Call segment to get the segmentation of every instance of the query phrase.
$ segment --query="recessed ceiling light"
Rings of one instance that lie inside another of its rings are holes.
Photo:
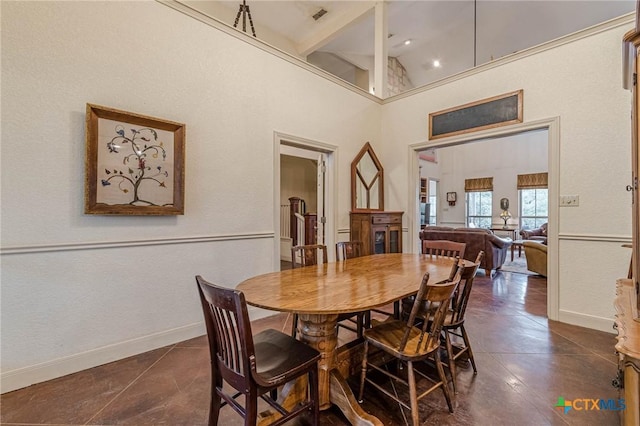
[[[404,41],[404,45],[408,45],[411,44],[411,40],[409,39],[408,39]]]
[[[440,61],[436,59],[436,60],[433,61],[433,66],[437,68],[441,67],[441,65]]]

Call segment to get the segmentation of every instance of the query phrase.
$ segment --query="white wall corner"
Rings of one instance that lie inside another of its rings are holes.
[[[561,322],[597,330],[610,333],[615,334],[615,330],[613,329],[614,319],[610,318],[594,316],[572,311],[564,310],[560,309],[558,321]]]

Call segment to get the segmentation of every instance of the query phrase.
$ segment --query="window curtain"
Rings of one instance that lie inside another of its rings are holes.
[[[538,173],[518,175],[517,178],[517,190],[525,189],[548,188],[548,172]]]
[[[465,192],[478,192],[493,191],[493,177],[485,177],[483,178],[465,179]]]

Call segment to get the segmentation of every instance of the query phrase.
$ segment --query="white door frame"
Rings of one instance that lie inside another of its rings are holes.
[[[426,141],[408,145],[409,198],[407,216],[408,221],[409,251],[417,254],[420,250],[418,237],[417,220],[419,216],[419,163],[418,156],[419,152],[428,148],[440,148],[474,142],[479,140],[503,137],[534,130],[547,130],[548,138],[548,166],[549,180],[548,185],[549,205],[547,300],[547,317],[552,320],[559,320],[559,276],[558,257],[559,253],[558,230],[559,220],[560,122],[559,116],[545,119],[502,127],[440,139],[436,141]]]
[[[327,155],[320,151],[317,155],[316,165],[317,163],[317,191],[316,189],[317,207],[316,211],[317,215],[317,228],[316,232],[317,238],[317,244],[325,244],[326,240],[325,228],[326,218],[325,202],[326,196],[326,173]]]
[[[329,248],[334,246],[337,236],[336,228],[337,218],[335,207],[337,203],[335,187],[337,180],[338,148],[337,146],[296,136],[274,131],[274,231],[275,235],[274,240],[274,270],[280,270],[280,174],[281,168],[280,164],[281,146],[290,146],[310,151],[324,153],[326,157],[325,214],[326,219],[325,228],[325,245]],[[334,250],[328,250],[328,254],[329,260],[333,260],[335,255]]]

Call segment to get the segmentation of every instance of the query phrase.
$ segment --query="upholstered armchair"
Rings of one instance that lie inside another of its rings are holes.
[[[547,276],[547,245],[537,241],[524,241],[523,246],[528,270],[539,274],[545,277]]]
[[[534,240],[544,242],[546,245],[547,237],[547,230],[548,224],[546,223],[539,228],[524,230],[524,229],[520,231],[520,236],[521,234],[523,240]]]

